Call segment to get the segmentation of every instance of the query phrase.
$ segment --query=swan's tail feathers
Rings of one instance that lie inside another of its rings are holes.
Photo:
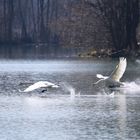
[[[110,78],[115,81],[119,82],[123,75],[126,69],[127,63],[126,58],[122,57],[121,56],[118,64],[113,72],[111,73]]]
[[[109,77],[105,76],[104,76],[100,74],[96,74],[96,77],[100,79],[107,79]]]

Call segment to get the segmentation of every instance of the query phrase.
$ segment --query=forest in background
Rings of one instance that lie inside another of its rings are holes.
[[[55,48],[64,47],[69,47],[67,48],[76,47],[83,48],[87,49],[92,48],[100,50],[110,48],[115,52],[122,52],[119,54],[128,54],[135,55],[139,51],[140,31],[139,26],[140,4],[139,0],[116,0],[118,1],[110,0],[0,0],[0,47],[4,44],[34,44],[39,47],[46,45],[46,50],[48,46],[54,46]]]

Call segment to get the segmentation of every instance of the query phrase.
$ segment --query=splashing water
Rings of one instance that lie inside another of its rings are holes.
[[[97,95],[108,95],[112,97],[114,97],[114,95],[125,94],[130,94],[130,93],[134,94],[135,93],[140,94],[140,80],[135,80],[137,81],[129,82],[123,82],[123,86],[119,87],[116,87],[112,89],[106,88],[101,88],[99,92],[97,92]]]
[[[124,85],[124,89],[129,92],[140,92],[140,84],[135,82],[136,81],[132,82],[125,82]]]
[[[116,88],[114,88],[115,93],[119,94],[119,93],[123,94],[122,93],[128,94],[132,93],[132,94],[136,93],[140,93],[140,84],[134,81],[132,82],[125,82],[123,83],[124,85],[120,87]]]
[[[80,92],[77,93],[79,94],[76,94],[76,89],[71,85],[67,83],[61,83],[63,84],[63,88],[64,90],[69,92],[70,93],[70,97],[73,98],[75,98],[76,95],[81,95],[80,94]]]

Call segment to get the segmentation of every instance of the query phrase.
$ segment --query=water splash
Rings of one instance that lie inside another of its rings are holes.
[[[126,94],[136,94],[134,93],[140,94],[140,79],[138,79],[132,82],[123,82],[123,86],[119,87],[112,88],[112,89],[104,87],[105,88],[101,88],[98,90],[101,90],[97,92],[97,95],[109,95],[110,97],[114,97],[115,95]]]
[[[115,95],[118,94],[116,95],[121,94],[129,94],[140,93],[140,84],[135,81],[131,82],[125,82],[124,81],[123,86],[115,88],[113,90],[115,93]]]
[[[136,92],[140,92],[140,83],[139,83],[135,81],[131,82],[125,82],[124,85],[124,89],[128,92],[133,92],[131,93]]]
[[[63,87],[64,90],[70,93],[70,95],[71,99],[75,98],[76,95],[78,95],[80,96],[80,92],[79,92],[76,94],[76,89],[71,85],[65,82],[66,83],[62,83]]]

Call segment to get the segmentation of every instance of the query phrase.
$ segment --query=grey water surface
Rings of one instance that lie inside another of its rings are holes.
[[[17,60],[1,60],[0,63],[0,140],[136,140],[140,139],[140,66],[140,62],[129,62],[126,72],[122,80],[128,83],[133,88],[121,91],[117,91],[115,95],[111,96],[107,94],[94,90],[93,83],[97,81],[96,74],[100,73],[104,75],[109,75],[117,63],[117,60],[43,60],[25,61],[21,60],[15,61]],[[31,83],[39,81],[44,81],[46,80],[60,85],[61,89],[52,90],[42,93],[39,91],[34,91],[30,93],[22,93],[18,91],[23,90]]]

